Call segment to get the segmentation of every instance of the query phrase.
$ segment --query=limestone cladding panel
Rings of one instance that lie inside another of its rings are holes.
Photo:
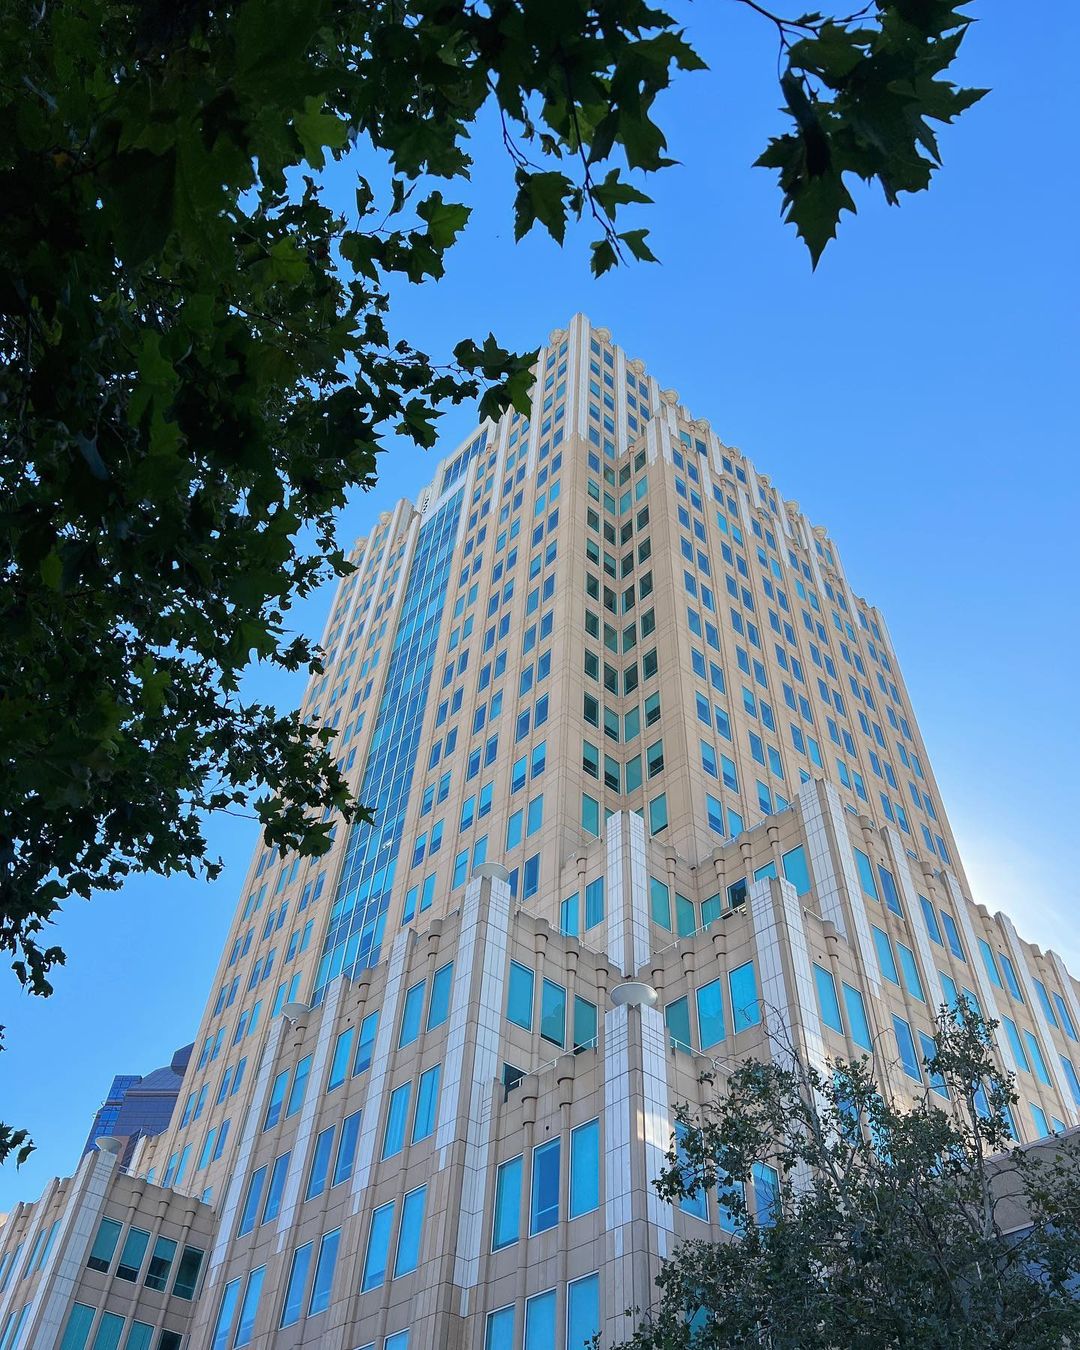
[[[624,867],[623,829],[621,824],[622,812],[608,819],[607,828],[605,872],[605,900],[607,911],[607,951],[610,960],[617,970],[626,974],[633,968],[629,957],[633,949],[632,930],[631,898]]]
[[[277,1252],[283,1252],[296,1217],[301,1184],[308,1167],[310,1151],[316,1132],[316,1122],[323,1103],[322,1090],[340,1008],[350,983],[344,976],[338,976],[329,987],[319,1011],[321,1015],[305,1096],[292,1148],[288,1172],[277,1223]]]
[[[646,1183],[659,1176],[664,1166],[673,1131],[671,1100],[672,1096],[668,1079],[669,1055],[668,1034],[662,1011],[643,1005],[639,1009],[642,1064],[642,1112]],[[670,1253],[673,1228],[672,1207],[658,1195],[651,1184],[646,1184],[647,1214],[654,1231],[657,1255],[664,1260]]]
[[[107,1198],[110,1180],[116,1167],[116,1155],[95,1151],[84,1158],[69,1189],[52,1250],[39,1280],[35,1296],[23,1326],[27,1346],[50,1346],[59,1343],[60,1333],[85,1264],[86,1255],[97,1229]],[[0,1321],[8,1314],[6,1305],[0,1313]]]
[[[208,1264],[207,1285],[213,1284],[228,1250],[236,1217],[247,1182],[252,1158],[276,1068],[279,1049],[288,1031],[286,1019],[279,1017],[275,1022],[267,1039],[257,1073],[242,1131],[234,1169],[226,1193],[221,1212],[221,1220]]]
[[[1003,912],[994,916],[1005,933],[1014,966],[1017,972],[1028,1008],[1036,1025],[1041,1043],[1044,1048],[1051,1077],[1057,1090],[1059,1101],[1065,1113],[1063,1118],[1070,1123],[1076,1123],[1080,1116],[1073,1102],[1070,1089],[1061,1066],[1060,1058],[1055,1049],[1053,1036],[1040,999],[1036,995],[1025,950],[1012,921]]]
[[[964,939],[964,944],[968,954],[969,965],[976,984],[983,1015],[987,1021],[996,1021],[1000,1024],[994,1034],[999,1054],[1007,1070],[1016,1075],[1018,1068],[1011,1047],[1002,1032],[1001,1021],[996,999],[980,955],[977,943],[977,936],[972,918],[972,907],[964,896],[955,877],[947,871],[943,874]]]
[[[812,969],[812,956],[806,930],[803,908],[793,885],[784,878],[764,878],[750,887],[748,900],[761,985],[761,1001],[775,1056],[790,1063],[792,1050],[802,1050],[805,1058],[819,1066],[824,1065],[826,1050],[819,1015]],[[789,988],[784,967],[784,948],[786,944],[793,988]]]
[[[1058,954],[1050,950],[1047,955],[1054,970],[1075,1028],[1080,1029],[1080,1001],[1077,997],[1072,978]]]
[[[607,1330],[610,1341],[619,1340],[633,1332],[633,1321],[623,1311],[636,1305],[646,1291],[634,1290],[633,1220],[631,1143],[635,1111],[630,1095],[630,1007],[623,1005],[606,1010],[604,1021],[604,1118],[605,1220],[608,1254],[614,1292],[607,1319]]]
[[[482,953],[483,965],[479,986],[455,983],[455,994],[463,1001],[456,1011],[463,1034],[456,1039],[451,1028],[450,1043],[464,1039],[463,1030],[470,1011],[466,1002],[471,987],[476,1019],[476,1032],[471,1073],[463,1103],[466,1112],[465,1147],[454,1273],[455,1283],[463,1290],[472,1289],[478,1282],[483,1244],[485,1185],[491,1158],[491,1087],[498,1074],[501,1051],[502,1016],[510,915],[510,894],[508,882],[497,875],[474,878],[468,887],[462,920],[460,952]],[[438,1144],[445,1148],[454,1122],[440,1119]],[[446,1101],[458,1101],[459,1093],[448,1089]],[[454,1070],[448,1066],[448,1074],[455,1072],[461,1080],[461,1059]]]
[[[365,1205],[365,1190],[369,1182],[386,1085],[394,1059],[394,1044],[397,1031],[398,1007],[401,998],[409,948],[414,936],[412,930],[406,929],[399,933],[391,945],[387,965],[387,974],[370,1072],[370,1078],[358,1142],[356,1164],[351,1185],[354,1213],[359,1212]]]
[[[933,1020],[936,1004],[932,991],[937,982],[936,966],[919,900],[919,895],[912,876],[907,855],[898,832],[891,827],[886,827],[883,833],[890,847],[892,869],[897,879],[903,906],[908,922],[907,927],[915,942],[923,975],[922,981],[928,1001],[926,1014]]]
[[[880,969],[872,939],[866,905],[859,880],[845,813],[836,789],[832,784],[823,782],[821,788],[826,804],[826,813],[834,840],[835,855],[840,863],[842,880],[847,893],[851,913],[856,948],[861,960],[869,992],[874,1000],[880,1000],[883,994]]]
[[[805,832],[808,866],[821,916],[833,924],[842,937],[847,938],[847,926],[842,896],[834,867],[832,850],[817,782],[812,781],[802,785],[796,797]]]

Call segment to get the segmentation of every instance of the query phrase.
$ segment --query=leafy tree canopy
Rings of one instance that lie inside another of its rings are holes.
[[[721,1093],[701,1111],[677,1107],[681,1143],[673,1144],[656,1190],[672,1203],[712,1188],[734,1239],[715,1244],[700,1240],[684,1242],[658,1276],[659,1300],[623,1350],[666,1350],[754,1345],[774,1350],[842,1350],[856,1346],[887,1350],[985,1350],[986,1346],[1045,1348],[1077,1343],[1080,1331],[1080,1147],[1074,1136],[1027,1149],[1015,1146],[1011,1112],[1018,1100],[1011,1075],[1002,1077],[993,1055],[993,1027],[963,1002],[960,1009],[939,1011],[935,1054],[924,1062],[925,1094],[911,1109],[891,1100],[864,1059],[817,1069],[790,1052],[773,1062],[745,1061],[732,1072]],[[761,1163],[779,1175],[777,1203],[767,1203],[754,1181]]]
[[[479,397],[482,415],[526,404],[533,357],[467,338],[438,360],[393,331],[387,283],[437,279],[471,212],[444,192],[470,174],[469,135],[486,105],[500,117],[514,182],[517,237],[537,225],[562,242],[570,218],[596,221],[592,268],[599,275],[623,257],[652,258],[644,228],[623,228],[624,207],[648,202],[640,177],[672,162],[653,108],[675,73],[703,65],[669,15],[638,0],[337,0],[10,0],[0,34],[0,418],[6,454],[0,467],[0,942],[22,983],[42,994],[63,954],[44,932],[63,899],[120,887],[131,870],[216,874],[203,832],[204,815],[259,796],[256,808],[268,841],[312,855],[328,848],[326,808],[349,818],[358,811],[330,755],[330,732],[240,697],[239,675],[252,659],[318,671],[319,652],[287,630],[289,605],[349,566],[334,539],[334,517],[350,490],[372,484],[388,436],[434,445],[440,405]],[[774,17],[786,55],[783,91],[791,125],[760,161],[778,169],[786,209],[817,258],[848,198],[844,174],[878,179],[889,197],[926,186],[937,155],[929,120],[948,121],[977,96],[942,79],[970,20],[943,0],[889,0],[848,19]],[[347,219],[323,201],[323,169],[344,158],[356,169],[355,204]],[[0,1137],[0,1155],[26,1140]]]

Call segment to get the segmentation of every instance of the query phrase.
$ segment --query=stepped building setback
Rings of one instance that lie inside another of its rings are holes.
[[[669,1142],[675,1100],[703,1101],[702,1070],[794,1046],[813,1061],[868,1052],[898,1098],[922,1094],[935,1007],[966,994],[997,1022],[1000,1062],[1017,1073],[1016,1135],[1029,1143],[1080,1122],[1080,988],[1054,953],[1040,951],[972,896],[883,616],[854,592],[832,538],[581,314],[540,349],[532,412],[486,423],[445,459],[415,505],[401,500],[354,546],[323,637],[327,672],[309,682],[303,713],[336,729],[341,766],[376,822],[338,827],[331,853],[311,862],[258,847],[241,890],[170,1125],[123,1165],[107,1140],[0,1229],[0,1350],[299,1350],[581,1350],[598,1330],[604,1347],[629,1334],[663,1260],[684,1237],[728,1237],[715,1194],[670,1207],[651,1189]],[[775,1175],[759,1167],[747,1203],[762,1216],[775,1204]]]

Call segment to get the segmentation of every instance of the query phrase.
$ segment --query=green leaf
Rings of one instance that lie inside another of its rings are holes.
[[[41,561],[39,567],[41,578],[46,587],[54,591],[60,590],[63,567],[59,552],[54,547]]]
[[[619,233],[618,238],[627,245],[635,259],[646,262],[657,262],[659,261],[645,242],[645,238],[649,232],[645,229],[638,229]]]
[[[602,182],[594,185],[592,191],[593,196],[609,218],[614,219],[618,206],[632,203],[651,204],[653,199],[630,184],[620,180],[620,171],[616,167],[610,171]]]
[[[324,149],[338,150],[346,144],[348,127],[339,117],[325,111],[321,95],[313,95],[305,100],[303,111],[295,116],[293,122],[307,162],[317,169],[325,166]]]
[[[427,223],[429,235],[433,246],[439,250],[448,249],[456,240],[457,236],[464,228],[471,214],[471,208],[464,205],[444,202],[441,192],[435,192],[417,206],[417,215]]]
[[[554,171],[530,173],[521,171],[518,176],[519,189],[515,202],[515,239],[520,240],[538,220],[559,244],[564,243],[567,212],[567,200],[573,191],[573,184],[566,175]]]
[[[594,242],[591,246],[591,269],[595,277],[599,277],[616,265],[619,260],[614,247],[609,239],[605,238]]]
[[[807,245],[815,270],[826,244],[835,237],[841,212],[845,209],[855,214],[856,206],[839,173],[825,173],[812,178],[802,186],[789,207],[786,219],[795,225],[799,235]]]

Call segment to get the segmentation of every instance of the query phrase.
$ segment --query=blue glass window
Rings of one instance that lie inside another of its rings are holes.
[[[353,1170],[362,1112],[358,1111],[346,1117],[342,1124],[341,1134],[331,1183],[332,1187],[342,1183],[351,1177]]]
[[[872,925],[872,933],[879,964],[883,977],[895,984],[900,985],[899,975],[890,938],[884,931]]]
[[[535,976],[534,972],[512,960],[510,966],[508,985],[507,1018],[513,1023],[531,1031]]]
[[[340,1239],[340,1228],[323,1235],[320,1244],[319,1251],[308,1309],[308,1316],[314,1316],[325,1310],[329,1305]]]
[[[881,884],[882,895],[888,908],[902,918],[903,912],[894,877],[890,871],[879,864],[877,871]]]
[[[398,1048],[403,1047],[416,1040],[420,1033],[426,985],[426,981],[420,981],[407,990],[404,1001],[398,1040]]]
[[[699,1031],[701,1039],[700,1049],[706,1050],[723,1041],[726,1035],[721,980],[715,979],[697,989],[696,997]]]
[[[242,1347],[251,1344],[265,1272],[265,1266],[260,1266],[248,1275],[235,1336],[233,1343],[233,1347]],[[128,1347],[133,1343],[129,1334]]]
[[[934,907],[928,899],[920,894],[918,898],[923,914],[928,934],[933,942],[939,945],[944,945],[941,932]]]
[[[943,909],[940,912],[942,923],[944,927],[949,947],[955,957],[962,961],[967,961],[954,917],[947,911]]]
[[[804,846],[800,845],[794,849],[782,855],[781,859],[784,876],[795,888],[798,896],[803,897],[811,891],[811,884]]]
[[[394,1202],[392,1201],[375,1209],[372,1214],[361,1284],[361,1293],[380,1286],[384,1283],[387,1267],[390,1235],[393,1222]]]
[[[728,976],[734,1034],[759,1023],[761,1015],[753,963],[752,961],[739,966],[731,971]]]
[[[899,957],[899,961],[904,980],[904,984],[909,994],[914,998],[920,1001],[925,1001],[925,999],[914,952],[903,943],[897,942],[896,947]]]
[[[402,1200],[401,1221],[393,1274],[394,1278],[410,1273],[418,1267],[422,1235],[426,1193],[426,1185],[407,1193]]]
[[[421,1074],[418,1081],[417,1096],[412,1135],[412,1142],[416,1143],[432,1134],[435,1127],[441,1072],[441,1065],[437,1064]]]
[[[485,1335],[484,1350],[514,1350],[515,1308],[512,1304],[488,1314]]]
[[[284,1328],[294,1324],[300,1319],[305,1289],[312,1256],[313,1242],[308,1242],[297,1248],[294,1253],[283,1303],[279,1326]]]
[[[435,971],[432,979],[426,1027],[429,1031],[446,1021],[449,1013],[450,997],[452,985],[453,963],[448,963]]]
[[[691,1049],[690,1019],[688,1000],[685,996],[666,1005],[665,1010],[665,1021],[669,1034],[670,1046],[675,1049],[687,1052]]]
[[[349,1061],[352,1053],[352,1046],[355,1035],[355,1027],[350,1027],[339,1034],[336,1040],[327,1086],[327,1091],[331,1091],[344,1083],[348,1072]]]
[[[327,1182],[336,1126],[329,1126],[318,1134],[316,1141],[305,1199],[309,1200],[321,1194]]]
[[[851,1039],[865,1051],[872,1051],[872,1042],[862,993],[842,981],[842,989]]]
[[[352,1070],[353,1075],[359,1074],[370,1067],[374,1048],[378,1025],[378,1011],[374,1011],[364,1017],[360,1025],[356,1056]]]
[[[598,1208],[600,1201],[599,1183],[600,1173],[600,1133],[599,1120],[595,1119],[571,1130],[570,1147],[569,1217],[572,1219]]]
[[[984,939],[978,938],[977,943],[989,978],[996,987],[1004,990],[1004,985],[993,950]]]
[[[499,1165],[496,1176],[492,1248],[497,1251],[519,1240],[523,1157],[519,1156]]]
[[[238,1236],[242,1236],[253,1230],[257,1216],[268,1169],[268,1165],[264,1165],[252,1173],[249,1181],[247,1194],[238,1229]]]
[[[867,854],[858,849],[853,849],[861,886],[864,894],[876,902],[879,898],[871,861]]]
[[[830,973],[815,963],[813,968],[819,1006],[822,1021],[830,1028],[841,1034],[844,1029],[834,979]]]
[[[567,1350],[586,1350],[593,1345],[601,1330],[598,1274],[594,1273],[569,1283],[567,1287]]]
[[[530,1235],[535,1235],[553,1227],[558,1223],[559,1209],[561,1140],[557,1138],[533,1148],[532,1158],[532,1181],[530,1223]]]
[[[557,1344],[556,1321],[556,1291],[553,1289],[527,1299],[525,1307],[525,1326],[523,1350],[549,1350]]]
[[[915,1081],[922,1082],[922,1077],[919,1062],[910,1026],[903,1018],[893,1015],[894,1034],[901,1063],[905,1073]]]
[[[412,1082],[406,1082],[393,1090],[390,1096],[381,1157],[385,1159],[401,1151],[404,1145],[406,1123],[411,1095]]]
[[[260,1222],[265,1223],[272,1221],[278,1216],[292,1151],[287,1151],[276,1158],[270,1174],[265,1203]]]
[[[707,1221],[708,1215],[707,1193],[703,1185],[698,1184],[690,1193],[680,1197],[678,1202],[680,1209],[696,1218]],[[691,1170],[685,1149],[685,1142],[689,1128],[681,1121],[677,1121],[675,1127],[677,1164],[680,1170],[683,1185],[687,1185],[694,1180],[694,1174]]]

